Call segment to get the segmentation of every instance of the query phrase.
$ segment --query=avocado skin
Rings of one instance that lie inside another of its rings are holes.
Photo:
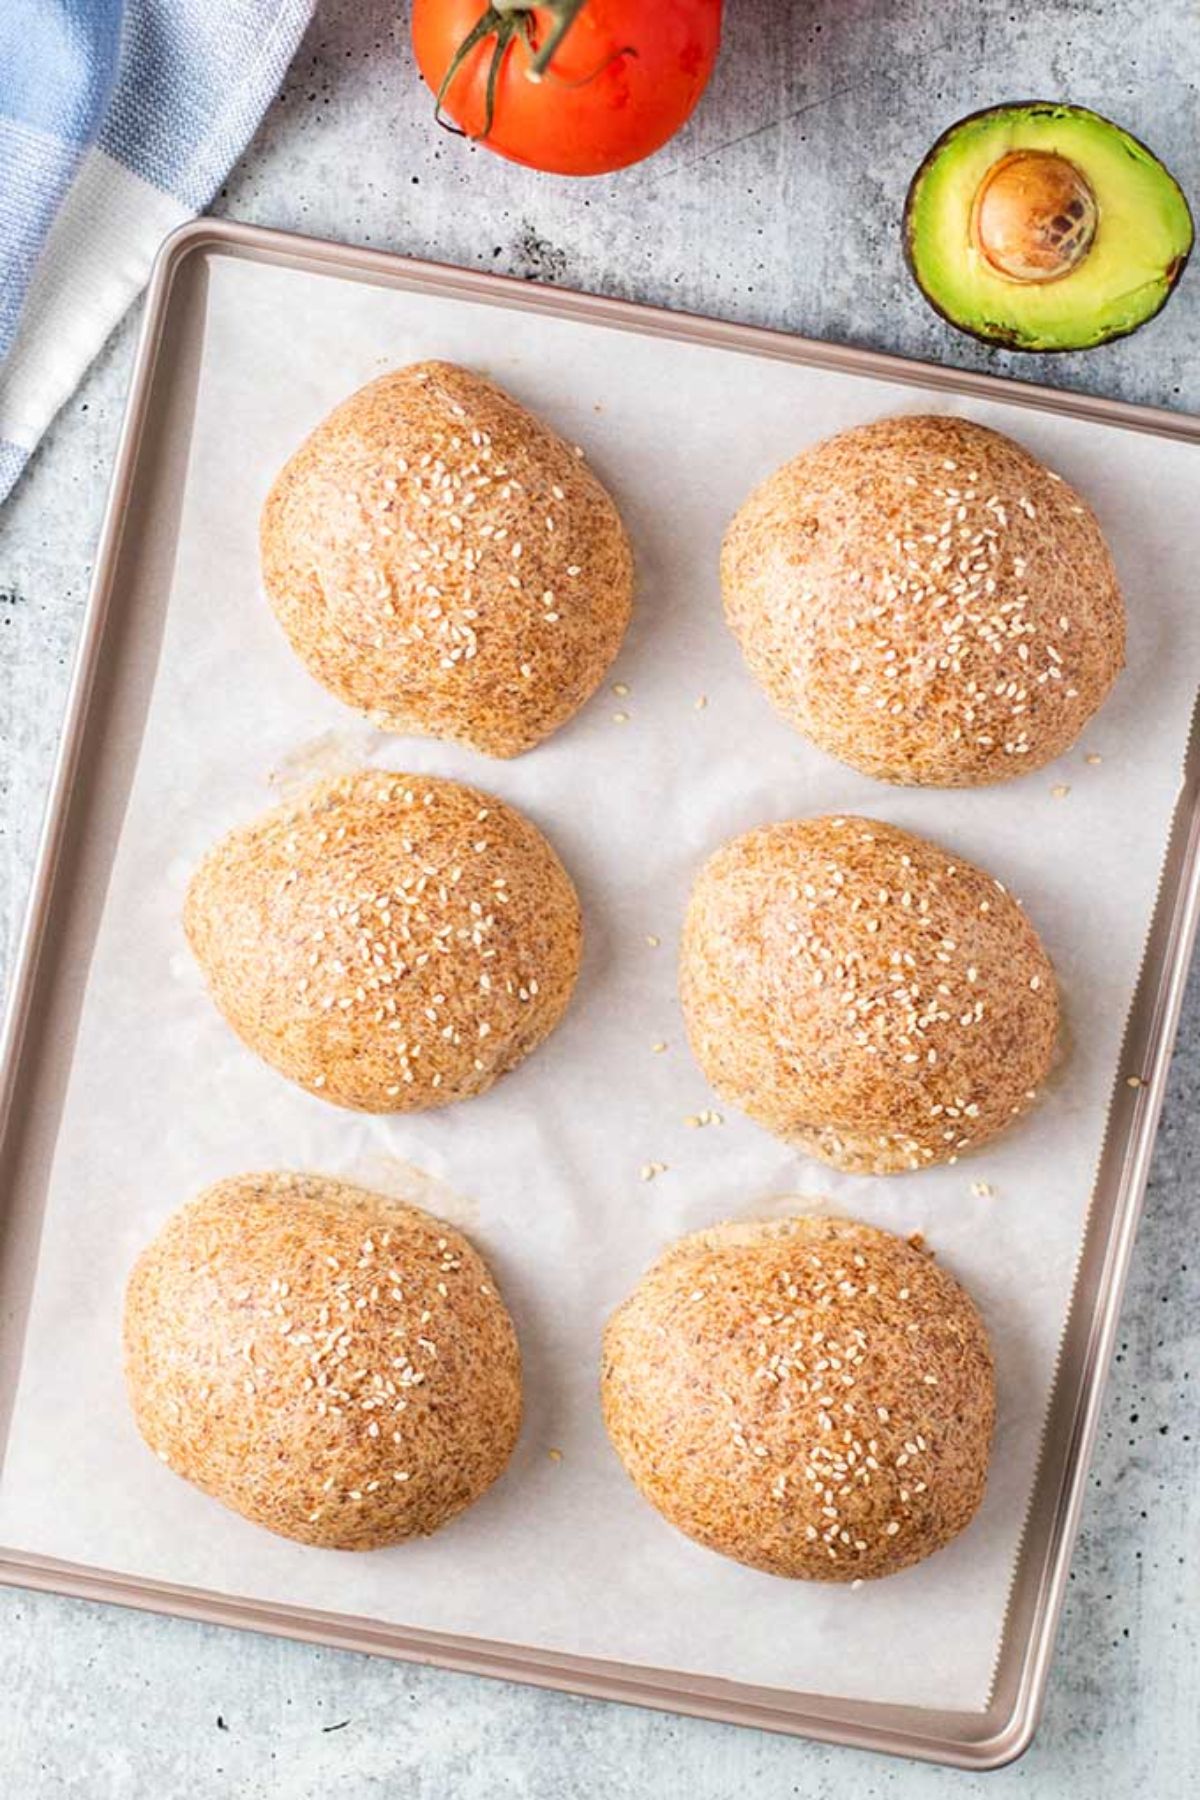
[[[1023,340],[1016,331],[1008,332],[997,325],[982,329],[949,312],[927,285],[919,270],[914,250],[913,214],[915,197],[925,176],[957,134],[973,122],[1014,112],[1033,117],[1060,117],[1064,112],[1089,118],[1111,127],[1112,121],[1091,109],[1066,103],[1041,99],[1012,101],[976,109],[956,120],[937,137],[917,168],[908,186],[903,209],[903,254],[912,279],[930,308],[951,327],[985,345],[1032,354],[1061,355],[1098,347],[1128,337],[1159,315],[1172,295],[1191,258],[1195,242],[1194,218],[1185,194],[1169,170],[1165,170],[1178,189],[1192,226],[1187,249],[1164,267],[1164,289],[1156,305],[1135,321],[1078,344],[1040,344]],[[1143,141],[1124,127],[1115,128],[1164,171],[1161,159]]]

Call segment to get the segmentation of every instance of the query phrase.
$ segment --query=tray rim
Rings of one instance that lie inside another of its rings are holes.
[[[1063,1470],[1023,1640],[1010,1643],[1011,1605],[996,1666],[1011,1663],[1008,1697],[977,1713],[841,1700],[427,1632],[306,1608],[249,1601],[0,1548],[0,1582],[419,1662],[976,1770],[1003,1767],[1029,1748],[1040,1720],[1067,1578],[1200,909],[1200,791],[1194,769],[1180,793],[1169,855],[1180,862],[1174,893],[1162,892],[1150,937],[1165,936],[1156,968],[1148,952],[1137,996],[1154,973],[1140,1089],[1130,1103],[1125,1148],[1084,1345]],[[23,923],[18,938],[0,1032],[0,1170],[11,1133],[11,1112],[69,818],[79,758],[123,540],[124,519],[158,370],[158,354],[179,274],[196,257],[223,255],[391,287],[410,288],[764,356],[964,397],[988,399],[1200,444],[1200,420],[1189,415],[740,324],[225,220],[202,218],[180,226],[163,241],[152,271]],[[1078,1296],[1072,1295],[1067,1331],[1073,1323]],[[1040,1497],[1040,1471],[1029,1507]]]

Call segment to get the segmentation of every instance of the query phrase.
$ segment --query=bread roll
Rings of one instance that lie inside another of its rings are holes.
[[[363,1551],[432,1532],[479,1498],[504,1469],[518,1436],[521,1414],[520,1360],[514,1327],[485,1264],[458,1231],[417,1209],[326,1177],[268,1173],[220,1181],[171,1218],[137,1261],[128,1283],[124,1316],[125,1374],[135,1421],[146,1442],[174,1472],[259,1525],[308,1545]]]
[[[886,1232],[847,1220],[799,1217],[770,1222],[732,1222],[684,1238],[666,1251],[609,1321],[604,1340],[602,1395],[605,1423],[620,1459],[642,1494],[674,1526],[708,1548],[774,1575],[833,1582],[888,1576],[943,1547],[972,1520],[984,1493],[994,1418],[993,1365],[983,1324],[965,1291],[927,1256]]]
[[[566,721],[596,689],[620,646],[632,610],[632,557],[616,508],[606,491],[567,444],[496,385],[452,363],[427,362],[396,370],[368,384],[335,409],[287,462],[266,500],[260,532],[266,593],[295,651],[323,686],[386,730],[456,740],[493,756],[509,757],[532,747]]]
[[[1125,620],[1116,572],[1096,519],[1076,493],[1023,448],[1000,434],[960,418],[903,416],[848,430],[805,451],[763,483],[735,516],[722,549],[722,579],[727,617],[752,672],[784,718],[822,749],[871,776],[898,783],[964,787],[996,782],[1040,767],[1070,747],[1108,693],[1124,662]]]
[[[288,1078],[337,1105],[373,1112],[407,1111],[440,1106],[483,1092],[538,1045],[562,1018],[578,974],[582,938],[580,908],[572,883],[544,836],[518,812],[479,790],[434,777],[369,770],[313,785],[301,797],[232,832],[208,854],[191,881],[183,914],[186,933],[220,1011],[244,1042]]]
[[[986,1142],[1027,1108],[1050,1067],[1058,1029],[1057,988],[1051,964],[1031,924],[998,880],[934,844],[878,821],[851,817],[824,817],[777,824],[749,832],[723,846],[702,869],[690,897],[682,939],[681,996],[692,1052],[717,1092],[794,1146],[843,1170],[884,1174],[940,1163]]]

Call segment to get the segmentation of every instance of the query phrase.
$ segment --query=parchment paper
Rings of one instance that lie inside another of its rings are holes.
[[[195,427],[158,681],[96,950],[57,1152],[28,1341],[0,1500],[0,1540],[18,1548],[231,1594],[817,1693],[970,1709],[984,1707],[1078,1248],[1180,774],[1200,655],[1194,572],[1195,455],[1186,445],[608,330],[216,258]],[[517,1320],[526,1363],[527,1421],[513,1466],[482,1504],[433,1540],[359,1557],[291,1546],[239,1520],[162,1469],[136,1436],[124,1403],[119,1361],[120,1291],[133,1256],[169,1212],[217,1176],[273,1165],[326,1171],[424,1199],[465,1226],[494,1265]],[[981,1303],[997,1354],[1001,1415],[987,1502],[971,1530],[923,1567],[859,1590],[795,1585],[739,1568],[677,1537],[639,1498],[606,1445],[596,1400],[601,1321],[670,1238],[724,1217],[781,1210],[801,1193],[906,1234],[918,1229]],[[1053,767],[981,794],[895,791],[841,769],[778,723],[721,623],[716,574],[721,529],[753,483],[809,440],[892,410],[959,410],[1013,432],[1092,499],[1112,541],[1130,603],[1130,666],[1083,742]],[[288,453],[334,402],[383,368],[434,354],[488,370],[586,449],[632,529],[640,578],[636,619],[613,675],[630,693],[603,692],[549,744],[507,765],[442,745],[378,736],[316,687],[285,644],[258,589],[255,521],[266,486]],[[715,1103],[686,1050],[674,991],[677,931],[690,878],[709,849],[752,824],[816,810],[863,810],[933,836],[991,869],[1024,898],[1062,977],[1070,1041],[1042,1106],[1007,1138],[956,1166],[883,1181],[840,1177],[795,1155],[726,1108],[723,1124],[689,1129],[686,1118]],[[358,1118],[302,1094],[239,1046],[206,997],[178,926],[187,874],[213,839],[308,776],[363,761],[467,777],[523,808],[548,832],[579,884],[588,928],[584,975],[565,1025],[487,1097],[425,1117]]]

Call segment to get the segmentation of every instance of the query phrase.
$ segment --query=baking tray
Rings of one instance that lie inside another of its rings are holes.
[[[1200,440],[1200,423],[1169,413],[973,375],[752,329],[465,272],[228,223],[200,221],[168,239],[153,273],[35,874],[0,1040],[0,1446],[4,1443],[35,1271],[42,1207],[89,958],[139,746],[161,620],[146,597],[167,592],[173,553],[172,507],[186,471],[188,425],[199,369],[206,281],[214,258],[232,257],[576,320],[917,386],[939,394],[994,399],[1175,439]],[[1037,1726],[1101,1402],[1200,906],[1200,753],[1194,731],[1146,956],[1127,1030],[1122,1066],[1141,1080],[1116,1090],[989,1705],[984,1712],[954,1712],[832,1699],[381,1625],[368,1619],[247,1601],[0,1549],[0,1580],[290,1636],[974,1768],[996,1767],[1022,1753]]]

